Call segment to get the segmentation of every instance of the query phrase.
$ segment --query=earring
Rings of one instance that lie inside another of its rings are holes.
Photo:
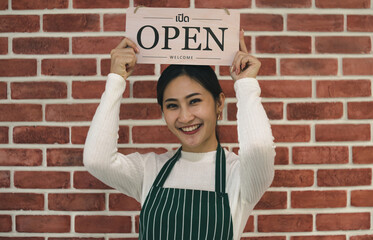
[[[217,118],[218,120],[222,120],[222,114],[223,113],[219,112]]]

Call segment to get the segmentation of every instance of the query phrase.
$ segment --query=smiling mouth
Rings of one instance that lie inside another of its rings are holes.
[[[202,125],[203,124],[197,124],[195,125],[186,127],[178,128],[183,132],[188,134],[192,134],[196,132]]]

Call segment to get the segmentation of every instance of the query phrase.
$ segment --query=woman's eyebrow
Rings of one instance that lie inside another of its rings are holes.
[[[201,93],[194,93],[187,95],[185,98],[187,99],[193,97],[197,95],[201,95]],[[175,98],[169,98],[164,101],[164,102],[177,101],[179,101]]]

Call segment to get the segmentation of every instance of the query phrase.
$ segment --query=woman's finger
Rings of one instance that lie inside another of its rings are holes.
[[[116,49],[122,49],[127,48],[129,47],[134,49],[136,53],[139,53],[139,49],[136,44],[137,43],[135,43],[131,40],[130,39],[125,37],[117,46]]]
[[[244,36],[244,32],[242,29],[240,32],[240,42],[239,40],[240,47],[240,51],[247,53],[248,53],[248,51],[245,43]]]

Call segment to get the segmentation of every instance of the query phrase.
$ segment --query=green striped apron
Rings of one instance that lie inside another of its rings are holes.
[[[233,228],[228,196],[225,191],[226,167],[225,154],[219,143],[217,148],[215,170],[215,192],[209,191],[188,189],[166,188],[162,188],[173,167],[181,155],[181,147],[173,157],[166,162],[157,176],[147,196],[140,213],[139,228],[139,239],[142,240],[195,240],[199,239],[208,240],[224,240],[233,239]]]

